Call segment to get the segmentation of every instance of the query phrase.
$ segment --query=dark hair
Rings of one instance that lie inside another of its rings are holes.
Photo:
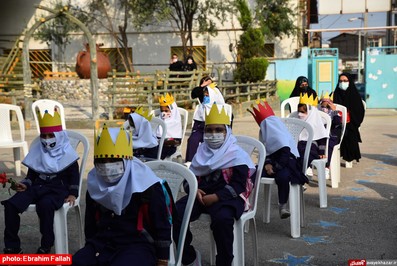
[[[200,85],[204,82],[210,80],[212,81],[212,78],[208,75],[204,76],[200,81]]]

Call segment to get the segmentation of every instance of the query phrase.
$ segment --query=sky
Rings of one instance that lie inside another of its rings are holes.
[[[319,15],[319,24],[311,24],[311,29],[323,29],[344,28],[348,28],[363,27],[363,21],[359,19],[355,20],[351,22],[348,21],[349,18],[359,17],[363,17],[363,13],[355,13],[357,14],[329,15]],[[386,18],[386,12],[373,12],[368,14],[368,27],[372,27],[385,26],[387,25]],[[323,42],[328,42],[329,39],[336,36],[340,34],[339,32],[322,32],[322,38]]]

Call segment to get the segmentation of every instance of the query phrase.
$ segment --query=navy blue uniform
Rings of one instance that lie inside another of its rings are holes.
[[[86,198],[85,229],[86,242],[85,247],[78,251],[73,257],[73,265],[113,265],[117,266],[128,265],[155,265],[158,259],[169,260],[169,247],[171,243],[171,226],[168,215],[163,189],[160,183],[156,183],[145,191],[140,193],[134,193],[129,204],[125,207],[120,215],[116,215],[113,211],[106,208],[93,200],[87,191]]]
[[[41,247],[50,248],[54,245],[54,234],[53,227],[55,211],[62,207],[66,198],[70,195],[78,197],[79,181],[79,169],[77,161],[65,169],[57,174],[40,174],[29,168],[26,178],[20,182],[27,186],[26,190],[22,192],[18,192],[9,199],[1,202],[4,206],[5,218],[4,243],[6,248],[20,248],[20,240],[18,236],[18,232],[20,227],[20,218],[19,214],[24,212],[31,203],[36,204],[36,209],[40,223],[40,233],[42,234],[41,243]]]
[[[203,205],[196,200],[192,211],[190,221],[196,221],[202,213],[208,213],[211,217],[211,223],[210,227],[213,233],[217,248],[216,265],[231,265],[233,258],[233,242],[234,238],[233,233],[234,220],[239,219],[244,211],[244,201],[239,195],[246,191],[246,183],[249,170],[247,165],[240,165],[231,168],[232,172],[229,183],[226,182],[221,169],[217,170],[206,176],[202,177],[198,177],[198,188],[202,190],[207,194],[211,194],[215,193],[220,200],[208,207]],[[177,242],[178,240],[184,212],[187,201],[187,195],[176,202],[178,218],[175,220],[173,230],[173,239]],[[191,244],[192,240],[192,234],[189,227],[186,236],[182,261],[183,264],[188,264],[194,261],[195,257],[195,252],[194,248]]]

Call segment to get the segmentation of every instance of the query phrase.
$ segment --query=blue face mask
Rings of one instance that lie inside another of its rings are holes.
[[[204,96],[203,99],[203,104],[209,104],[210,102],[210,97],[208,96]]]

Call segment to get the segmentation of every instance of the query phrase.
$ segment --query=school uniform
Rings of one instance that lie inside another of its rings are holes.
[[[211,217],[211,222],[210,227],[213,233],[217,248],[216,265],[231,265],[233,258],[233,232],[234,220],[239,219],[249,203],[247,202],[252,184],[251,176],[255,173],[255,166],[246,152],[236,144],[237,140],[231,133],[230,127],[227,130],[225,141],[219,149],[211,149],[204,141],[199,147],[196,155],[194,157],[190,169],[197,176],[198,182],[198,188],[202,190],[207,194],[211,194],[215,193],[220,200],[208,207],[203,205],[196,200],[191,215],[190,221],[197,220],[202,213],[208,213]],[[192,240],[192,234],[188,227],[184,248],[182,263],[187,265],[193,262],[197,256],[194,248],[191,244]],[[179,238],[179,234],[183,216],[187,201],[187,195],[176,203],[178,217],[175,221],[173,229],[173,237],[176,242]]]
[[[169,247],[171,243],[171,225],[164,192],[161,184],[162,180],[155,175],[147,166],[138,159],[134,158],[132,160],[124,159],[125,172],[119,181],[114,184],[106,183],[96,172],[95,168],[89,172],[87,182],[85,229],[86,242],[84,247],[73,256],[73,265],[112,265],[116,266],[131,265],[155,265],[158,259],[169,260]]]
[[[20,248],[20,240],[18,233],[20,226],[20,218],[19,214],[23,213],[28,207],[32,203],[36,204],[36,210],[39,218],[40,232],[42,236],[41,241],[41,247],[49,249],[54,245],[55,238],[53,229],[54,217],[55,211],[62,207],[66,198],[70,195],[78,197],[79,181],[79,176],[78,155],[70,145],[66,132],[62,131],[58,132],[54,132],[56,141],[54,149],[50,151],[45,150],[41,142],[37,142],[32,145],[28,154],[22,163],[28,167],[27,177],[20,182],[27,186],[26,190],[15,194],[10,198],[1,202],[4,206],[5,219],[4,242],[6,248],[16,249]]]

